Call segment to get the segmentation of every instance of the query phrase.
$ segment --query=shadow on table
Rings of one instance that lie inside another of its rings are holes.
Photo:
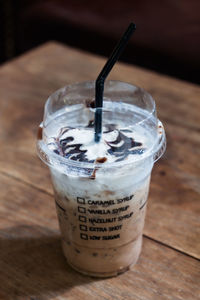
[[[30,296],[30,298],[24,298],[26,299],[35,300],[34,296],[40,295],[40,299],[47,299],[46,296],[55,296],[72,288],[77,285],[83,285],[98,280],[80,274],[76,272],[67,264],[62,252],[60,240],[60,236],[55,232],[44,227],[36,226],[21,226],[4,229],[6,230],[0,230],[0,299],[8,300],[9,299],[20,299],[24,296]]]

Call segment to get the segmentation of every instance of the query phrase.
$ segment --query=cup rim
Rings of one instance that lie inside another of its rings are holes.
[[[137,123],[136,125],[140,125],[147,120],[151,118],[155,113],[156,116],[156,106],[155,101],[151,95],[144,89],[134,84],[128,82],[117,80],[106,80],[104,86],[104,90],[110,84],[117,84],[115,83],[122,84],[128,86],[132,88],[135,88],[141,91],[147,96],[148,96],[151,101],[152,105],[152,110],[150,111],[149,112],[147,117]],[[72,83],[62,87],[57,90],[50,95],[47,99],[45,103],[44,110],[44,116],[48,114],[47,113],[48,106],[52,98],[59,95],[59,93],[64,92],[67,88],[69,89],[73,87],[75,88],[77,86],[78,87],[84,86],[87,84],[93,85],[93,88],[95,88],[95,80],[88,80],[90,81],[85,81]],[[43,119],[43,124],[45,124],[44,120]]]
[[[125,160],[117,162],[106,162],[106,164],[101,164],[76,161],[71,160],[61,156],[55,153],[44,143],[43,139],[37,139],[37,153],[40,158],[43,162],[49,166],[57,169],[61,166],[75,167],[81,169],[95,169],[93,168],[103,169],[123,166],[128,165],[136,164],[152,156],[154,162],[158,160],[162,155],[165,151],[166,147],[166,140],[164,128],[160,120],[155,117],[157,121],[157,129],[158,133],[157,134],[156,139],[152,147],[148,149],[145,153],[138,156],[133,159]],[[155,102],[152,96],[144,89],[130,83],[116,80],[108,80],[105,82],[105,86],[111,84],[115,84],[117,83],[130,86],[131,88],[135,88],[140,90],[150,98],[153,105],[151,111],[149,112],[147,117],[135,124],[136,126],[140,124],[150,118],[156,111],[156,107]],[[86,85],[86,84],[94,86],[95,82],[94,79],[90,81],[76,82],[65,86],[57,90],[49,96],[45,104],[45,114],[48,107],[49,103],[53,97],[57,96],[60,92],[64,92],[67,88]],[[44,120],[39,126],[43,129]],[[162,134],[159,134],[161,130],[162,130]]]

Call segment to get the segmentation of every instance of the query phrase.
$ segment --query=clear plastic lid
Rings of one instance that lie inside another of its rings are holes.
[[[163,154],[166,147],[166,141],[165,132],[162,123],[157,119],[155,102],[150,94],[140,88],[124,82],[114,81],[106,81],[104,89],[104,102],[102,114],[103,116],[103,124],[123,124],[124,127],[136,130],[142,127],[149,137],[149,146],[144,155],[139,155],[132,160],[108,163],[97,167],[105,168],[109,168],[132,163],[137,164],[150,157],[155,163]],[[83,127],[89,122],[94,119],[95,110],[94,106],[95,92],[95,81],[85,82],[73,84],[60,89],[51,95],[48,99],[45,105],[43,122],[40,125],[38,133],[37,146],[38,155],[47,165],[54,168],[58,168],[63,172],[67,172],[68,168],[79,168],[87,170],[86,173],[95,167],[94,163],[75,161],[59,155],[50,149],[48,145],[49,141],[52,137],[57,132],[64,126]]]

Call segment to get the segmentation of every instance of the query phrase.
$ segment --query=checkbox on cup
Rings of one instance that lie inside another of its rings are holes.
[[[85,231],[87,231],[87,226],[85,225],[80,224],[79,228],[80,226],[80,230]]]
[[[85,216],[83,216],[79,215],[79,221],[84,222],[86,223],[87,219]]]
[[[86,213],[86,208],[84,207],[78,206],[78,212],[82,213]]]
[[[85,198],[77,197],[77,203],[81,204],[85,204]]]
[[[80,236],[80,238],[84,240],[88,240],[88,235],[86,234],[81,233]]]

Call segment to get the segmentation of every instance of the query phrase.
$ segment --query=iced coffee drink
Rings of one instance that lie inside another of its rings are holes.
[[[49,98],[45,107],[44,121],[41,126],[42,134],[38,140],[38,152],[43,161],[49,165],[55,194],[55,200],[61,233],[63,250],[69,264],[78,271],[92,276],[104,277],[115,276],[129,269],[131,265],[135,264],[140,254],[142,242],[142,233],[144,224],[151,171],[154,163],[163,153],[165,146],[165,136],[162,124],[156,117],[155,103],[149,94],[138,88],[125,83],[108,81],[105,86],[105,95],[103,113],[102,137],[98,144],[94,142],[94,82],[89,82],[69,86],[58,91]]]

